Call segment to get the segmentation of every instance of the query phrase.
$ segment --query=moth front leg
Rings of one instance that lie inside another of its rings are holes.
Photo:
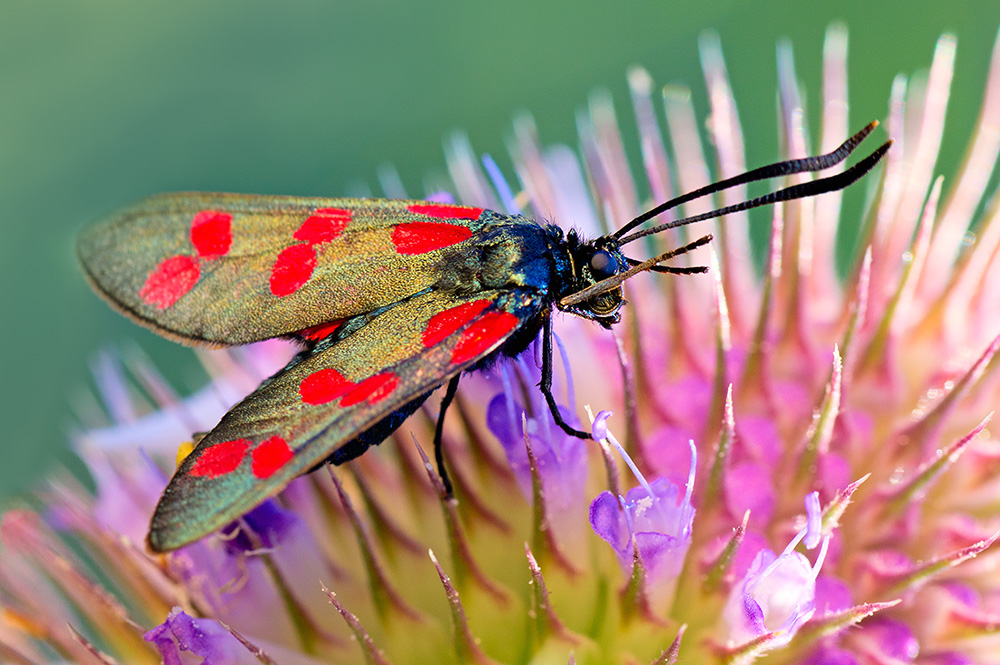
[[[583,439],[592,439],[590,434],[572,427],[564,420],[559,410],[552,392],[553,360],[551,317],[551,310],[547,310],[542,314],[543,320],[543,357],[541,382],[539,386],[556,424],[560,426],[568,435]]]

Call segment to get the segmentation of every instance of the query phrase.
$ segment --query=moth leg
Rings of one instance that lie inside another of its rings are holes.
[[[444,464],[443,437],[443,431],[446,412],[456,394],[461,374],[456,374],[449,382],[441,402],[439,416],[436,425],[434,440],[434,452],[439,475],[445,490],[446,498],[453,498],[453,489]]]
[[[543,313],[543,356],[541,381],[539,385],[541,391],[544,396],[554,420],[566,433],[577,438],[588,439],[592,438],[590,434],[571,427],[563,418],[559,410],[552,392],[553,362],[553,334],[551,324],[551,311]]]

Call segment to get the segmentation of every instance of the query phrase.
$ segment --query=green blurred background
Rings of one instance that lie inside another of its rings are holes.
[[[937,35],[948,30],[958,36],[957,68],[940,172],[953,172],[978,109],[991,48],[1000,22],[1000,4],[994,0],[856,0],[833,2],[623,0],[573,3],[373,0],[367,2],[293,1],[278,3],[190,0],[154,3],[125,0],[5,0],[0,7],[0,212],[0,278],[3,288],[0,498],[25,489],[67,455],[65,448],[73,395],[89,388],[89,365],[98,349],[132,340],[152,355],[181,393],[197,388],[205,379],[190,351],[161,340],[122,319],[90,293],[76,267],[71,243],[80,226],[142,196],[165,190],[219,190],[245,192],[343,195],[361,180],[377,188],[375,173],[380,164],[394,163],[411,193],[423,193],[423,175],[443,169],[442,138],[455,127],[467,130],[476,150],[502,155],[514,112],[532,111],[544,142],[574,142],[574,114],[596,87],[610,90],[630,138],[630,111],[624,73],[633,62],[646,66],[659,84],[684,80],[694,88],[699,111],[706,110],[696,39],[708,27],[720,33],[742,119],[749,136],[748,161],[752,166],[776,157],[774,44],[782,36],[791,39],[812,107],[816,105],[823,34],[830,21],[841,20],[850,28],[851,126],[884,116],[892,76],[928,66]]]

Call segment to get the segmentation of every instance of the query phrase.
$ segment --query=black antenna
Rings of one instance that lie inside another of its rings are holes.
[[[879,124],[877,120],[870,123],[830,153],[818,156],[789,160],[760,167],[730,178],[719,181],[685,194],[663,203],[640,215],[611,234],[611,238],[618,240],[631,230],[652,218],[668,210],[695,199],[743,184],[775,177],[805,172],[814,172],[826,169],[845,160],[853,151]],[[629,240],[621,240],[622,245]],[[809,197],[814,194],[804,194]]]
[[[874,121],[843,143],[838,149],[825,155],[782,162],[759,168],[703,188],[660,205],[628,223],[611,236],[621,246],[637,239],[669,229],[766,205],[813,196],[846,188],[868,173],[884,156],[892,145],[892,141],[887,141],[872,153],[841,173],[805,183],[795,185],[752,199],[705,213],[658,225],[620,238],[622,234],[661,212],[687,201],[743,183],[791,173],[822,170],[844,160],[878,123]],[[706,235],[692,242],[642,262],[627,258],[630,268],[561,299],[557,305],[562,308],[574,305],[616,288],[624,281],[641,272],[650,271],[686,274],[708,271],[704,266],[688,268],[672,268],[659,266],[663,261],[688,252],[711,241],[712,235]]]
[[[846,188],[861,178],[881,160],[892,144],[891,139],[850,168],[836,175],[792,186],[763,196],[694,216],[658,225],[654,227],[633,233],[618,240],[621,246],[637,239],[669,229],[758,207],[780,202],[809,197]]]

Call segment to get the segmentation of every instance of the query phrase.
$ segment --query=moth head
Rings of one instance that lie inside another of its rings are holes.
[[[775,163],[711,184],[663,203],[640,215],[613,232],[589,242],[580,242],[575,232],[570,232],[567,238],[575,281],[555,301],[558,308],[599,322],[606,328],[620,320],[619,310],[625,302],[621,284],[640,272],[687,274],[708,272],[706,266],[682,266],[662,265],[667,261],[709,243],[713,236],[707,234],[691,242],[644,261],[625,256],[622,247],[636,240],[674,228],[762,206],[809,197],[846,188],[861,178],[879,162],[891,146],[891,141],[886,142],[872,153],[840,173],[794,185],[737,204],[721,207],[706,213],[662,223],[649,228],[636,229],[650,219],[690,201],[747,183],[791,174],[821,171],[842,162],[879,123],[873,121],[830,153]]]
[[[614,278],[629,267],[628,263],[617,244],[605,237],[590,242],[581,242],[575,231],[570,231],[567,238],[573,273],[573,279],[563,296],[571,296],[591,289],[596,285]],[[619,310],[625,302],[620,284],[614,287],[597,292],[592,296],[564,306],[561,299],[557,304],[561,310],[598,322],[606,328],[620,320]]]

